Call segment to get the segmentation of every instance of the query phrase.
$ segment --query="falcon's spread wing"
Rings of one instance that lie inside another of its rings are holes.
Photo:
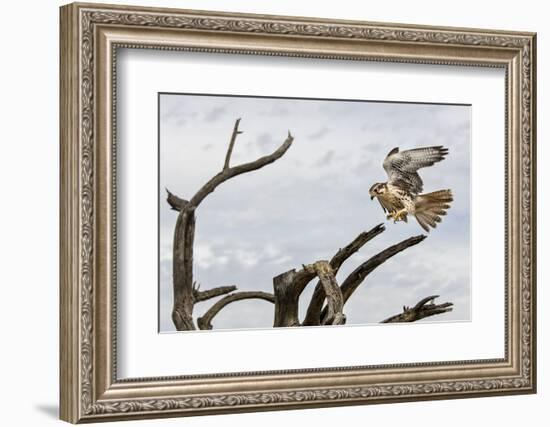
[[[398,146],[390,151],[383,163],[383,167],[388,175],[388,183],[398,186],[406,190],[415,195],[421,193],[423,188],[423,183],[416,170],[421,168],[431,166],[435,163],[441,161],[448,153],[448,149],[441,146],[433,146],[413,149],[400,152]]]

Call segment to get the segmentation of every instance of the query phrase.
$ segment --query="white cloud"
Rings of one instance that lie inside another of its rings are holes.
[[[322,127],[316,131],[307,135],[307,138],[310,139],[314,140],[319,139],[330,133],[330,129],[328,127],[324,126]]]
[[[260,255],[256,251],[244,249],[237,249],[235,250],[229,250],[225,253],[229,253],[234,260],[244,268],[249,268],[254,266],[258,264],[260,260]]]
[[[195,245],[193,254],[194,256],[194,262],[200,267],[206,269],[213,265],[216,262],[217,258],[212,250],[211,246],[202,244]]]
[[[275,265],[279,265],[286,264],[292,261],[292,257],[289,255],[282,255],[282,256],[275,258],[272,259],[268,261],[271,264]]]
[[[214,122],[221,118],[226,112],[226,109],[223,107],[215,107],[210,110],[204,115],[204,120],[207,122]]]
[[[329,150],[323,155],[315,162],[313,166],[315,167],[319,167],[328,166],[333,160],[335,156],[335,154],[334,150]]]

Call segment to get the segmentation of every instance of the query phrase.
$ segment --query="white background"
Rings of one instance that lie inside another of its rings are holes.
[[[117,279],[119,336],[123,337],[118,348],[120,378],[227,372],[296,369],[318,367],[349,366],[499,358],[504,356],[503,338],[504,276],[503,240],[504,215],[493,216],[485,214],[493,210],[503,213],[504,205],[504,96],[504,73],[502,69],[440,67],[396,64],[335,61],[327,67],[326,62],[308,59],[251,57],[228,61],[224,55],[180,54],[174,52],[124,51],[118,58],[118,159],[124,159],[118,166],[118,246]],[[157,94],[159,90],[177,92],[263,94],[267,90],[280,96],[374,99],[472,104],[472,181],[485,184],[472,187],[472,317],[470,322],[436,323],[432,324],[361,326],[334,328],[312,328],[210,332],[206,333],[158,334],[156,305],[157,293],[157,177]],[[228,348],[221,360],[213,349]],[[491,162],[492,174],[486,174],[487,162]],[[149,76],[163,75],[161,83]],[[214,79],[215,75],[223,75],[225,79]],[[339,82],[333,85],[324,85],[328,81]],[[384,345],[372,346],[383,339]],[[487,195],[486,187],[495,189]],[[292,352],[280,350],[292,347]]]
[[[58,1],[36,1],[4,4],[1,30],[3,55],[0,97],[2,104],[1,148],[0,167],[3,208],[0,215],[0,238],[2,254],[1,283],[3,292],[1,300],[2,349],[0,365],[2,403],[2,425],[57,425],[58,377],[58,128]],[[130,422],[123,425],[167,425],[212,426],[221,424],[246,426],[291,424],[338,425],[394,425],[404,422],[412,426],[439,425],[442,421],[448,426],[478,425],[488,421],[496,425],[544,425],[550,398],[547,390],[550,383],[547,366],[550,339],[544,335],[550,319],[543,302],[550,298],[545,287],[549,270],[540,255],[539,278],[539,394],[535,395],[323,409],[246,414],[171,420]],[[548,30],[543,2],[483,2],[465,1],[450,4],[432,1],[403,1],[363,3],[350,0],[324,3],[286,0],[261,2],[231,0],[157,1],[155,5],[221,10],[414,23],[539,31],[538,117],[550,115],[550,101],[544,98],[548,91],[544,76],[550,73]],[[550,174],[547,168],[539,167],[539,218],[547,217],[548,203],[544,193]],[[550,232],[546,223],[541,220],[538,225],[539,253],[544,255],[550,248],[542,238]],[[546,145],[539,143],[539,166],[550,160],[550,153]],[[543,123],[539,128],[539,142],[548,139],[548,128]],[[134,4],[153,5],[153,3],[134,0]]]

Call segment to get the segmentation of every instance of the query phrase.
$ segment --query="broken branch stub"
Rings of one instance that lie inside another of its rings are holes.
[[[167,196],[167,202],[171,207],[171,209],[177,211],[181,211],[189,202],[186,200],[180,198],[172,193],[167,189],[166,188]]]

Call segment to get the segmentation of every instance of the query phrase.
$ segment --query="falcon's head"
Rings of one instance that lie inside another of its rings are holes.
[[[387,183],[375,183],[369,190],[369,194],[371,197],[371,201],[374,197],[378,197],[383,194],[387,192]]]

